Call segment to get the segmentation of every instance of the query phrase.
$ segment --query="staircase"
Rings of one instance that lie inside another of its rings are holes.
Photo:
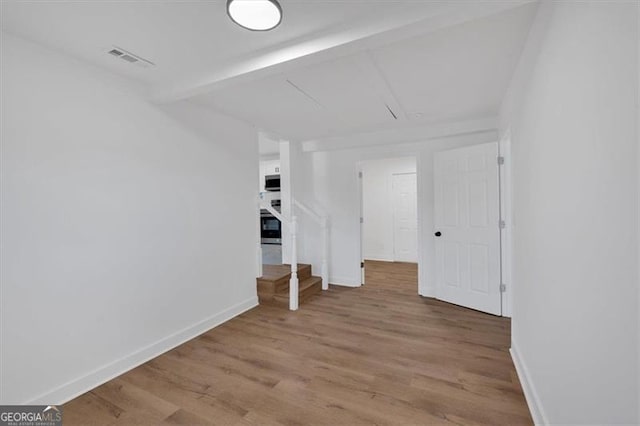
[[[284,225],[289,226],[290,246],[290,259],[291,265],[259,265],[259,272],[262,276],[257,278],[259,299],[263,303],[274,303],[279,304],[288,302],[289,309],[293,311],[297,310],[300,303],[322,290],[328,290],[329,274],[329,217],[315,212],[304,204],[293,198],[290,199],[292,210],[288,216],[284,216],[272,206],[267,198],[262,193],[259,199],[260,208],[267,210]],[[321,271],[322,278],[311,276],[311,265],[298,264],[297,248],[298,221],[295,211],[303,212],[319,225],[322,233],[322,248]],[[257,259],[262,259],[262,250],[260,241],[257,241]]]
[[[263,265],[263,275],[257,279],[257,290],[260,303],[267,303],[285,307],[289,307],[289,285],[291,277],[291,265]],[[322,291],[322,278],[312,275],[312,269],[311,265],[305,264],[298,264],[297,272],[299,281],[298,294],[298,303],[301,304]]]

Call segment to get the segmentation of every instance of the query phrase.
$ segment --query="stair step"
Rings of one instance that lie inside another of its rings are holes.
[[[291,265],[285,264],[280,265],[263,265],[263,276],[257,279],[264,281],[276,282],[281,280],[285,278],[290,280],[291,272]],[[297,272],[299,280],[307,278],[311,276],[311,265],[307,264],[298,264]]]
[[[274,294],[288,291],[290,278],[291,278],[291,266],[286,264],[282,265],[263,265],[263,276],[257,279],[257,286],[258,294],[261,299],[268,299]],[[310,277],[312,268],[310,264],[298,264],[298,280],[302,281]]]
[[[312,266],[307,264],[299,264],[298,267],[297,273],[299,281],[301,281],[310,278],[312,275]]]
[[[299,281],[298,303],[302,304],[314,295],[322,292],[322,277],[311,276],[307,278]],[[289,302],[288,288],[286,292],[279,292],[273,295],[273,301],[288,306]]]
[[[289,302],[289,285],[291,277],[291,266],[286,264],[281,265],[263,265],[263,276],[257,279],[257,290],[260,303],[269,303],[274,302],[279,305],[288,306]],[[299,292],[298,290],[299,303],[302,303],[315,294],[321,292],[322,288],[322,280],[320,277],[312,276],[312,267],[308,264],[298,264],[297,272],[299,284]]]
[[[259,278],[266,280],[276,280],[281,278],[291,273],[291,264],[280,264],[278,265],[263,265],[263,275]],[[299,263],[298,266],[298,271],[301,272],[301,270],[308,268],[310,271],[311,265]]]

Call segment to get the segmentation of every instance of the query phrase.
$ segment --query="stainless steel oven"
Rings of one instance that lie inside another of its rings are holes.
[[[262,209],[260,217],[261,241],[262,244],[275,244],[282,245],[282,229],[281,222],[266,209]],[[272,200],[271,202],[272,206],[276,211],[280,212],[280,200]]]

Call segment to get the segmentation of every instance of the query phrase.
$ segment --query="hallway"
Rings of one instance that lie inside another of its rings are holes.
[[[418,296],[411,282],[412,264],[368,262],[367,285],[360,288],[331,287],[305,304],[296,312],[269,306],[260,306],[64,405],[65,424],[86,424],[89,418],[96,425],[145,423],[255,425],[280,424],[457,424],[520,425],[532,423],[509,353],[510,321]]]

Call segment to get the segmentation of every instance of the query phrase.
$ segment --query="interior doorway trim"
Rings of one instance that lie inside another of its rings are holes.
[[[512,204],[513,192],[512,179],[511,130],[509,127],[503,134],[499,141],[499,156],[504,159],[499,169],[500,218],[504,226],[500,230],[500,261],[501,283],[505,285],[505,290],[501,294],[502,317],[512,317],[513,303],[514,280],[513,271],[513,217]]]
[[[417,219],[417,250],[418,282],[417,293],[422,296],[429,297],[434,297],[434,294],[430,294],[427,290],[427,282],[423,273],[425,264],[422,243],[424,241],[423,226],[421,218],[423,213],[422,203],[424,202],[423,189],[425,184],[422,180],[422,174],[421,159],[419,153],[411,151],[409,152],[363,159],[356,163],[355,174],[357,181],[359,208],[357,221],[359,221],[358,233],[359,231],[358,247],[360,263],[361,279],[361,285],[365,285],[364,266],[363,239],[363,216],[364,212],[363,199],[363,164],[369,161],[375,161],[388,159],[405,158],[413,158],[416,166],[416,197]]]

